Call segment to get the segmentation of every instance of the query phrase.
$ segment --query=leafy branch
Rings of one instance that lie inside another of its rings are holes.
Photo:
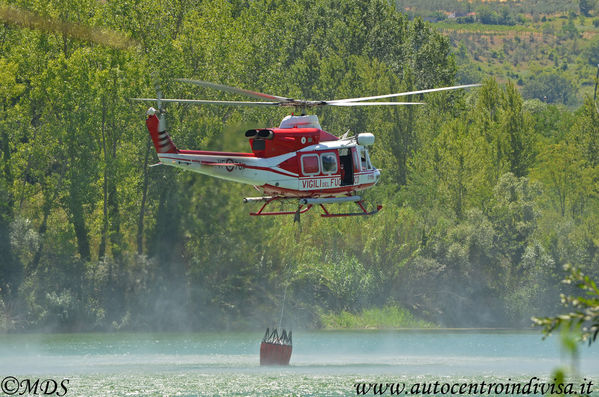
[[[564,284],[575,284],[581,292],[579,296],[560,294],[561,301],[564,306],[572,311],[566,314],[559,315],[554,317],[532,318],[534,325],[543,326],[545,335],[550,335],[553,331],[562,327],[570,329],[574,327],[580,328],[581,336],[581,341],[588,341],[589,345],[596,341],[599,334],[599,289],[596,284],[590,277],[585,275],[578,269],[571,265],[567,264],[563,268],[571,273],[563,280]]]

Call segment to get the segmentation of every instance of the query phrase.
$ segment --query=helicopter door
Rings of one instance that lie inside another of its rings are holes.
[[[341,166],[341,186],[354,185],[354,169],[352,157],[352,151],[348,148],[339,149],[339,158]]]

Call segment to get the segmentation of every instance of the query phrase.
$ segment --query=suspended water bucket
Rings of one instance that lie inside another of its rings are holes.
[[[289,363],[292,352],[292,334],[290,330],[287,334],[286,329],[282,329],[282,333],[279,335],[278,331],[275,327],[271,333],[267,327],[267,329],[260,347],[260,365],[288,365]]]

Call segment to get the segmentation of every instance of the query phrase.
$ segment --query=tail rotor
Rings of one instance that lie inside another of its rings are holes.
[[[160,88],[160,87],[157,83],[155,86],[157,97],[156,101],[160,112],[162,113],[163,112],[162,101],[162,94]]]
[[[156,92],[156,99],[155,99],[158,109],[150,107],[147,112],[147,118],[146,123],[156,150],[159,153],[177,153],[178,151],[167,131],[166,120],[166,112],[162,105],[164,103],[159,85],[155,84]]]

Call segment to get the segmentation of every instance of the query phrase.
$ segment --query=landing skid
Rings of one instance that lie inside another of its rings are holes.
[[[299,204],[297,211],[265,211],[266,207],[271,203],[278,200],[291,200],[295,198],[283,197],[258,197],[244,198],[244,203],[260,201],[265,202],[257,212],[251,212],[250,216],[263,216],[286,215],[295,215],[295,219],[299,221],[299,215],[307,212],[315,205],[319,205],[324,212],[320,216],[326,218],[356,216],[364,216],[373,215],[377,213],[382,209],[382,205],[377,205],[375,210],[368,212],[364,206],[364,202],[360,196],[333,197],[323,198],[298,198]],[[359,207],[361,211],[352,213],[330,213],[323,204],[343,203],[344,202],[354,202]]]
[[[382,205],[377,205],[376,209],[372,211],[368,212],[365,208],[362,200],[355,202],[362,211],[363,212],[349,213],[343,213],[335,214],[329,213],[322,203],[320,206],[324,212],[324,214],[321,214],[321,217],[325,217],[327,218],[332,217],[336,217],[359,216],[364,216],[373,215],[377,213],[382,209]]]

